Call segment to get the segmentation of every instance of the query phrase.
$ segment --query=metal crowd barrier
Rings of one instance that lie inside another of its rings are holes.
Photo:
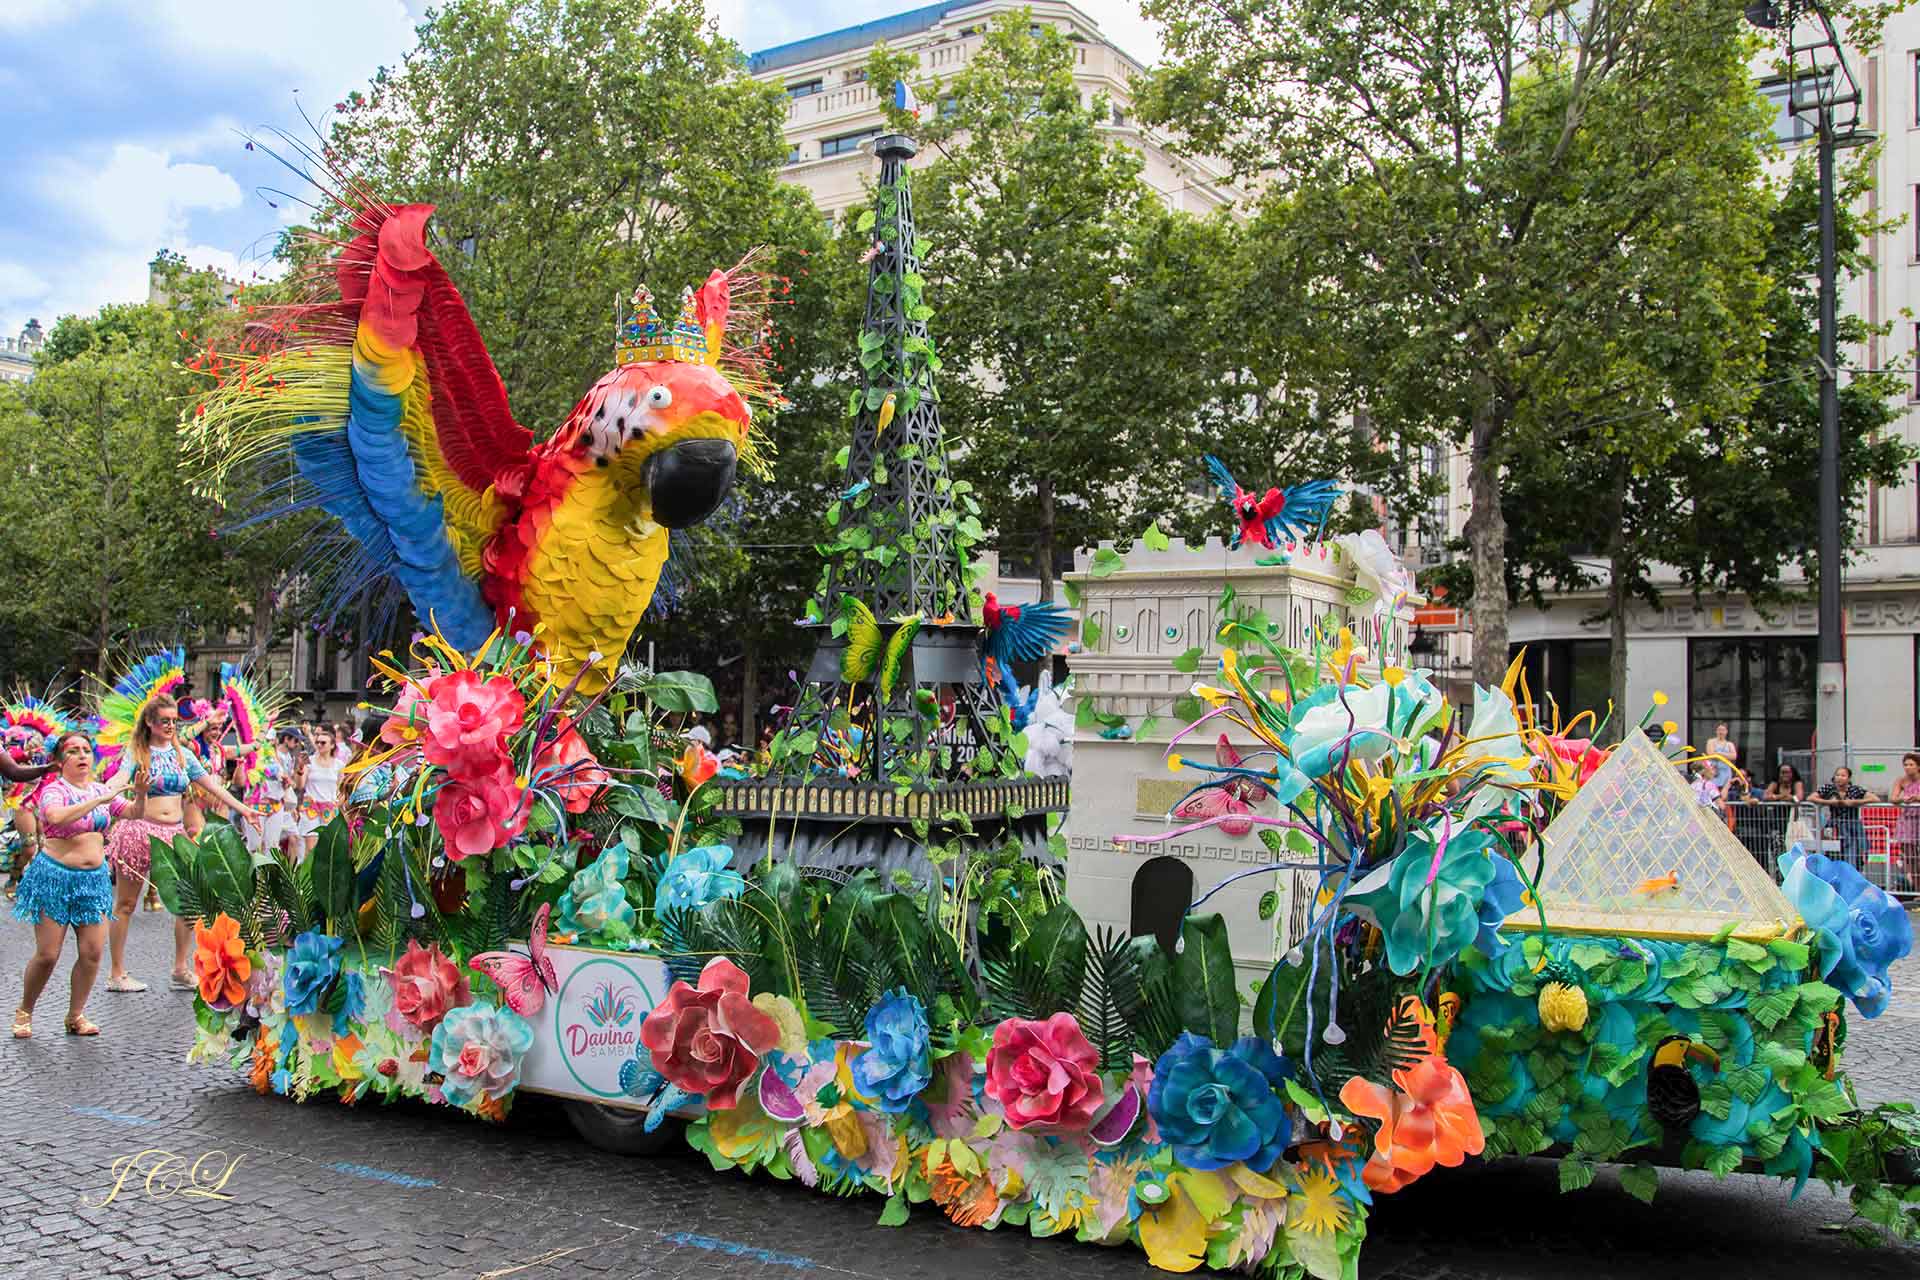
[[[1735,837],[1778,879],[1780,855],[1794,844],[1852,863],[1868,880],[1904,900],[1920,900],[1920,804],[1870,803],[1856,810],[1858,822],[1835,821],[1836,813],[1813,803],[1738,801],[1718,806]]]

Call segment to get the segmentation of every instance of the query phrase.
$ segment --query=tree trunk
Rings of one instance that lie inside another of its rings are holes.
[[[1056,530],[1055,523],[1055,495],[1051,477],[1043,475],[1037,480],[1040,514],[1039,525],[1036,531],[1036,550],[1041,601],[1051,601],[1054,596],[1054,570]]]
[[[1611,702],[1612,741],[1622,741],[1627,724],[1627,608],[1631,598],[1631,565],[1629,561],[1625,510],[1629,477],[1628,465],[1624,457],[1616,464],[1610,503],[1612,517],[1608,547],[1610,579],[1608,590],[1610,661],[1609,697]]]
[[[758,744],[756,716],[758,693],[757,645],[750,635],[746,640],[743,661],[741,706],[740,712],[741,738],[739,745],[750,751]]]
[[[1500,491],[1500,462],[1496,448],[1503,417],[1490,377],[1477,373],[1471,430],[1469,485],[1471,512],[1464,529],[1469,546],[1469,561],[1474,577],[1474,593],[1471,608],[1473,632],[1473,680],[1478,686],[1497,687],[1508,664],[1508,602],[1505,575],[1505,547],[1506,525]]]

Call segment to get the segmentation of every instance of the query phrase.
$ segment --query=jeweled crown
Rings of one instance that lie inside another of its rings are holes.
[[[690,288],[684,291],[677,320],[669,322],[656,313],[650,291],[643,284],[634,290],[629,300],[633,310],[619,325],[616,335],[615,362],[620,365],[642,361],[674,361],[688,363],[711,363],[709,336],[700,321],[695,295]]]

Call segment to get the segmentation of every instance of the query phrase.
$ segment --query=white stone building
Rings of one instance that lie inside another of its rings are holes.
[[[46,336],[38,319],[30,319],[17,338],[0,338],[0,382],[24,382],[33,376],[34,360],[37,353],[44,344]]]
[[[879,172],[869,144],[882,128],[881,93],[891,87],[865,84],[865,64],[874,45],[884,42],[891,50],[914,53],[925,76],[945,79],[958,72],[980,47],[982,32],[999,13],[1030,8],[1034,22],[1063,29],[1074,43],[1075,77],[1088,104],[1102,94],[1109,102],[1111,136],[1140,153],[1145,163],[1143,178],[1173,208],[1203,213],[1238,199],[1240,193],[1226,178],[1224,167],[1175,157],[1133,119],[1131,79],[1144,68],[1112,43],[1085,12],[1062,0],[1024,4],[1011,0],[961,0],[931,5],[753,53],[747,61],[751,76],[784,86],[789,98],[785,135],[791,149],[784,177],[807,190],[829,219],[867,200],[866,184]],[[927,102],[922,110],[939,110],[938,102]]]

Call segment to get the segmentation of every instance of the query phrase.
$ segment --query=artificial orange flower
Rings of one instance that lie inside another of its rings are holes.
[[[951,1220],[961,1226],[980,1226],[993,1216],[999,1206],[998,1197],[991,1182],[985,1178],[971,1178],[961,1175],[949,1160],[942,1160],[930,1177],[930,1198],[943,1209]]]
[[[257,1092],[264,1095],[270,1092],[270,1082],[275,1055],[269,1044],[271,1037],[263,1028],[255,1037],[253,1057],[250,1066],[250,1082]]]
[[[1349,1078],[1339,1097],[1350,1112],[1382,1122],[1374,1140],[1374,1152],[1362,1170],[1362,1179],[1370,1189],[1386,1193],[1399,1190],[1439,1164],[1454,1167],[1484,1148],[1484,1135],[1464,1078],[1442,1055],[1431,1014],[1411,995],[1402,1001],[1403,1012],[1411,1015],[1425,1053],[1413,1066],[1393,1073],[1394,1090],[1360,1077]],[[1413,1001],[1415,1007],[1408,1011],[1405,1001]]]
[[[200,997],[212,1008],[225,1011],[245,1002],[251,965],[238,934],[238,922],[220,912],[209,927],[196,923],[194,927],[196,947],[194,965]]]
[[[677,761],[677,770],[690,789],[708,782],[719,770],[719,759],[698,742],[691,742]]]

